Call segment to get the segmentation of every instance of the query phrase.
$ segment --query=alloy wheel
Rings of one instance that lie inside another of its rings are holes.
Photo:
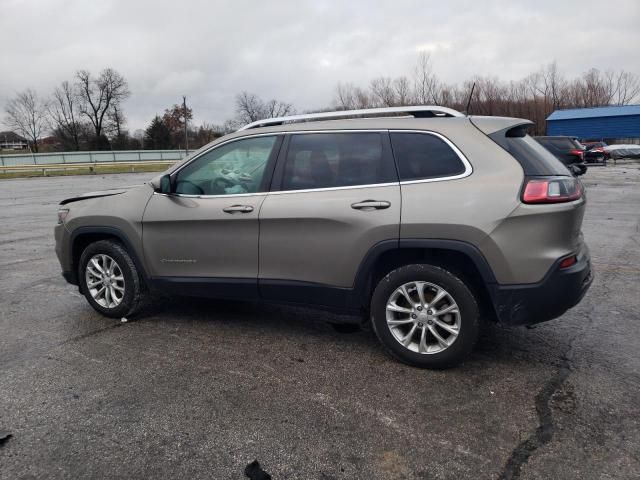
[[[422,354],[435,354],[444,351],[454,343],[460,333],[461,319],[460,311],[457,304],[452,295],[440,286],[429,282],[421,281],[416,281],[403,284],[394,291],[389,298],[386,305],[386,319],[388,328],[396,340],[408,350]]]
[[[103,307],[109,309],[117,307],[122,302],[125,292],[125,283],[122,270],[116,261],[108,255],[104,254],[96,254],[89,259],[86,266],[85,273],[86,285],[89,292],[94,301]]]

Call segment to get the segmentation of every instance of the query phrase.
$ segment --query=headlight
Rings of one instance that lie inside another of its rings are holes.
[[[69,209],[67,208],[60,208],[57,213],[58,217],[58,224],[63,224],[69,212]]]

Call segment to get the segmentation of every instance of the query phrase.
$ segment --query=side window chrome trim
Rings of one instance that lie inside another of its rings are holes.
[[[163,194],[155,191],[154,194],[187,198],[222,198],[243,197],[261,195],[277,195],[282,194],[316,192],[391,186],[444,181],[460,179],[469,176],[473,173],[473,167],[458,147],[447,138],[439,133],[427,130],[397,129],[340,129],[338,130],[310,130],[280,131],[247,135],[236,137],[215,145],[194,157],[170,175],[174,175],[197,159],[217,148],[232,142],[255,137],[285,135],[335,133],[358,133],[362,132],[381,133],[414,133],[432,135],[441,139],[453,150],[460,159],[465,167],[465,171],[458,175],[415,180],[371,184],[321,188],[313,189],[268,191],[238,194],[214,195]]]
[[[209,198],[221,198],[242,197],[261,196],[265,196],[270,192],[265,191],[261,192],[248,193],[234,194],[207,195],[180,194],[176,193],[169,194],[157,192],[152,193],[155,195],[159,195],[169,197],[192,198],[208,199]]]
[[[415,133],[435,136],[445,142],[456,154],[464,165],[465,169],[462,173],[455,175],[422,179],[400,181],[400,185],[405,185],[436,182],[454,180],[464,178],[470,176],[473,172],[473,167],[466,157],[458,147],[446,137],[439,133],[427,130],[395,129],[388,129],[389,134],[396,133]]]
[[[368,184],[362,185],[358,185],[335,187],[331,187],[310,189],[288,190],[282,190],[266,192],[269,195],[275,195],[296,193],[319,192],[327,191],[346,190],[352,189],[373,188],[378,187],[399,186],[401,182],[388,182],[386,183]]]

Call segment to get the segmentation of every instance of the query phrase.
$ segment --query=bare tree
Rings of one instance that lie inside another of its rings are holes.
[[[397,78],[393,81],[393,87],[395,95],[397,105],[404,106],[412,104],[411,89],[409,80],[406,76],[402,76]]]
[[[268,101],[264,105],[264,118],[273,118],[285,116],[292,114],[294,110],[292,104],[273,99]]]
[[[575,91],[573,95],[576,102],[575,106],[582,107],[591,107],[608,105],[614,97],[614,87],[611,78],[607,78],[607,75],[603,75],[597,68],[593,68],[583,74],[580,78],[573,82],[572,87]]]
[[[51,98],[47,104],[47,110],[49,117],[50,126],[56,133],[62,137],[63,144],[67,145],[74,150],[80,150],[80,140],[81,126],[79,120],[79,101],[77,93],[74,88],[68,81],[64,81],[60,86],[55,88]]]
[[[80,100],[80,112],[87,117],[93,126],[95,137],[94,141],[97,148],[103,148],[104,124],[105,118],[112,108],[114,104],[121,104],[130,94],[127,82],[125,78],[112,68],[107,68],[102,71],[98,77],[93,78],[89,72],[85,70],[78,71],[76,74],[78,85],[78,92]]]
[[[263,101],[256,95],[243,90],[242,92],[236,95],[236,111],[239,122],[250,123],[262,119],[263,109]]]
[[[545,86],[546,98],[550,99],[550,102],[553,110],[561,108],[563,103],[562,94],[564,86],[566,82],[558,72],[557,63],[554,61],[541,71],[541,77]]]
[[[424,105],[433,104],[438,105],[442,102],[439,93],[443,88],[433,70],[429,53],[421,52],[419,55],[417,64],[414,70],[414,94],[416,103]]]
[[[336,87],[333,104],[340,110],[349,110],[370,108],[374,106],[374,102],[368,92],[350,83],[339,83]]]
[[[122,149],[127,148],[128,136],[128,131],[124,130],[123,128],[127,121],[118,102],[111,105],[111,107],[107,114],[108,124],[106,128],[110,135],[113,149]]]
[[[355,91],[356,87],[351,83],[338,83],[335,89],[334,100],[334,104],[338,110],[351,110],[355,109]]]
[[[265,102],[256,95],[245,91],[244,91],[236,95],[236,117],[228,127],[237,126],[244,124],[250,123],[267,118],[273,118],[293,114],[294,110],[291,104],[274,99]]]
[[[615,84],[614,103],[617,105],[626,105],[631,103],[640,96],[640,79],[637,74],[635,74],[622,70],[617,75],[615,79]]]
[[[354,92],[354,100],[356,109],[364,109],[373,107],[374,105],[373,101],[370,95],[364,90],[358,87]]]
[[[5,122],[8,127],[16,131],[30,141],[35,152],[38,152],[38,141],[46,126],[45,106],[33,89],[27,89],[9,101],[6,107],[6,115]]]
[[[396,97],[391,78],[387,77],[379,77],[371,80],[370,87],[371,95],[376,106],[389,107],[396,105]]]

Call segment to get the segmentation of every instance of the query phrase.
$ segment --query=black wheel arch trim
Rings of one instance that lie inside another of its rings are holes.
[[[363,296],[367,290],[367,283],[375,265],[382,254],[392,250],[415,249],[447,250],[459,252],[469,257],[472,261],[486,284],[491,285],[496,283],[495,275],[488,262],[478,248],[471,244],[463,241],[444,239],[432,239],[407,238],[382,241],[374,245],[367,253],[360,265],[357,272],[354,284],[354,294]]]
[[[78,266],[76,262],[78,259],[73,259],[73,254],[76,242],[80,236],[95,234],[102,234],[115,237],[122,243],[135,264],[136,268],[146,281],[149,279],[143,264],[140,260],[132,243],[124,232],[120,228],[109,226],[82,226],[76,228],[70,232],[70,238],[69,245],[70,251],[69,253],[72,259],[74,269],[64,277],[69,281],[68,275],[73,281],[69,282],[78,285],[77,270]]]

